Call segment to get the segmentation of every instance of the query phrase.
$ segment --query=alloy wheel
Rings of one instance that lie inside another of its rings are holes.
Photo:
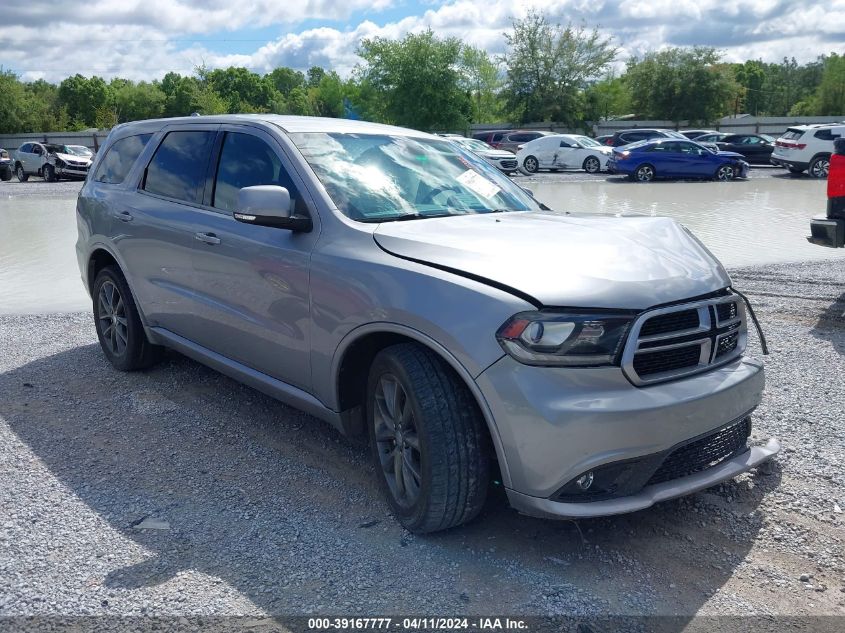
[[[25,177],[25,173],[24,170],[22,166],[18,166],[16,170],[16,177],[17,177],[19,181],[23,181]]]
[[[637,169],[636,175],[638,181],[643,182],[651,182],[654,178],[654,170],[650,165],[646,165]]]
[[[810,174],[816,178],[827,178],[829,174],[830,160],[825,158],[820,158],[813,162],[810,168]]]
[[[735,174],[734,168],[729,165],[722,165],[717,171],[716,178],[720,181],[728,181],[733,179]]]
[[[422,473],[420,443],[411,403],[404,388],[398,379],[392,374],[382,374],[375,391],[374,404],[374,420],[375,440],[382,469],[389,488],[396,502],[402,507],[412,507],[420,496]]]
[[[599,160],[593,157],[589,157],[585,162],[584,168],[586,172],[591,173],[597,173],[600,169],[600,165]]]
[[[524,162],[524,166],[525,170],[531,173],[536,173],[538,170],[538,164],[537,160],[533,157],[527,157]]]
[[[112,281],[106,281],[102,285],[98,294],[98,311],[97,316],[104,342],[114,356],[121,356],[125,352],[128,341],[128,321],[125,304],[119,290]]]

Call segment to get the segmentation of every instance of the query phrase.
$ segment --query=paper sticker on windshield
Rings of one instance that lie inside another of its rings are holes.
[[[468,170],[456,178],[456,180],[474,192],[485,198],[491,198],[496,195],[501,191],[500,187],[485,178],[480,174],[473,170]]]

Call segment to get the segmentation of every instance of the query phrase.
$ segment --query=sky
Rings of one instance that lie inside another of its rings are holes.
[[[531,8],[540,9],[557,22],[596,27],[620,48],[620,64],[630,56],[670,46],[704,45],[719,48],[728,62],[749,59],[780,61],[785,55],[805,62],[834,51],[845,54],[845,0],[357,0],[85,0],[81,2],[30,0],[23,2],[0,2],[0,68],[16,72],[25,80],[45,79],[54,83],[76,73],[143,80],[159,79],[170,70],[188,75],[200,64],[212,67],[244,66],[263,74],[280,65],[304,70],[315,64],[336,70],[347,77],[361,60],[354,53],[361,39],[374,37],[401,38],[404,34],[429,28],[442,37],[453,36],[496,55],[506,52],[505,34],[514,19],[523,18]]]

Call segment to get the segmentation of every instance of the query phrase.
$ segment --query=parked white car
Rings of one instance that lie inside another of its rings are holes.
[[[449,140],[474,153],[493,165],[506,174],[514,174],[517,170],[518,164],[516,158],[513,153],[505,150],[496,149],[484,142],[477,139],[471,139],[463,137],[450,136],[446,136]]]
[[[835,124],[807,125],[790,127],[776,142],[771,158],[773,164],[788,168],[791,173],[799,173],[807,171],[809,175],[815,178],[827,178],[830,164],[830,157],[833,152],[835,138],[845,137],[845,122]]]
[[[526,174],[532,174],[541,169],[548,169],[554,171],[561,169],[582,169],[590,173],[597,173],[605,169],[612,151],[611,147],[602,145],[593,139],[583,135],[557,134],[539,138],[520,147],[516,155],[520,171]]]
[[[58,144],[34,142],[23,143],[13,154],[14,170],[19,181],[24,182],[32,175],[40,176],[50,183],[63,178],[71,178],[84,179],[87,175],[93,156],[90,151],[83,147]],[[78,147],[82,149],[72,149]]]

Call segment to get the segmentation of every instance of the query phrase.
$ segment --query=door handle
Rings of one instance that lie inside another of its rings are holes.
[[[134,218],[132,214],[127,211],[120,211],[118,212],[112,212],[112,216],[124,222],[131,222]]]
[[[211,245],[216,245],[220,244],[221,240],[214,233],[210,233],[196,232],[195,235],[195,239],[204,243]]]

